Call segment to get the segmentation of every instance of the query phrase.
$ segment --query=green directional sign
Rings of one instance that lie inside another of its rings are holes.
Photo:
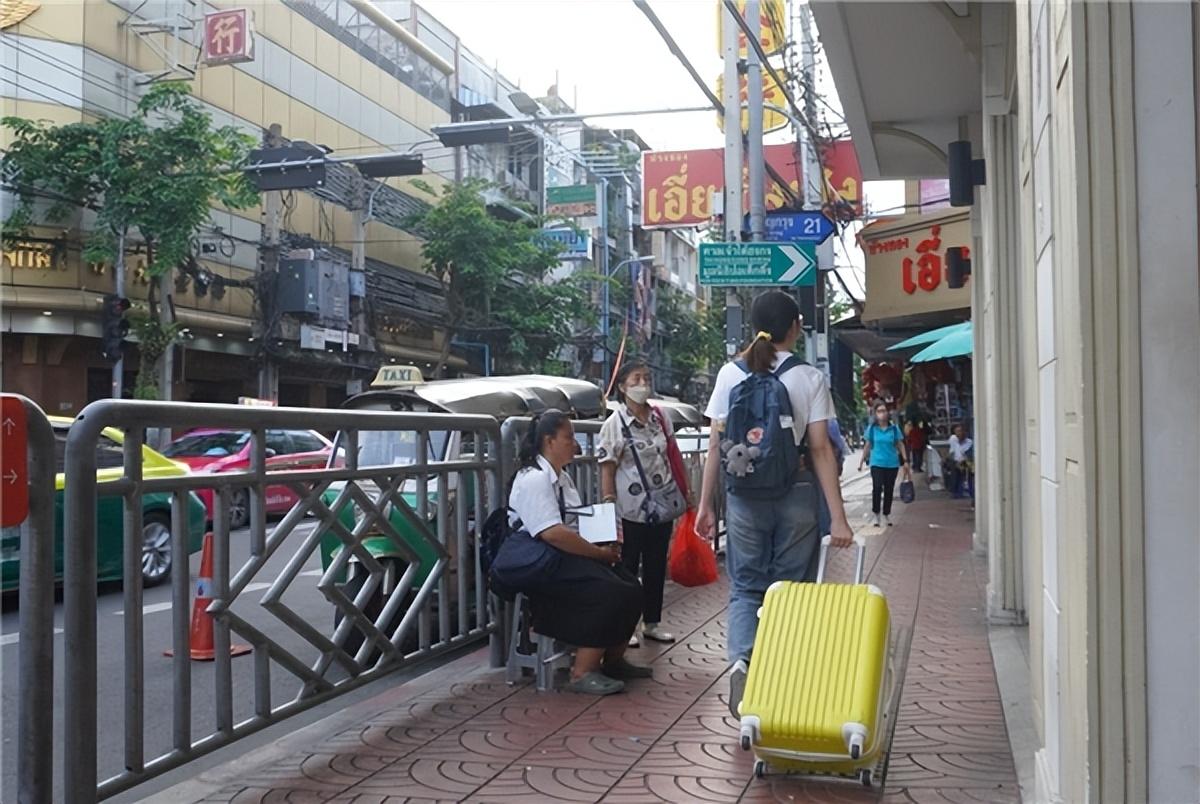
[[[723,286],[734,285],[773,286],[814,286],[817,270],[816,243],[759,243],[704,243],[700,244],[699,276],[701,284]]]

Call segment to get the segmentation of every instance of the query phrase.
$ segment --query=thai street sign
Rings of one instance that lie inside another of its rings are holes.
[[[699,274],[701,285],[798,286],[814,286],[817,271],[816,246],[812,243],[702,243],[700,247]]]
[[[819,245],[835,232],[834,224],[820,211],[780,211],[767,213],[765,220],[765,238],[773,242],[809,242]],[[744,229],[749,230],[749,216],[745,217]]]

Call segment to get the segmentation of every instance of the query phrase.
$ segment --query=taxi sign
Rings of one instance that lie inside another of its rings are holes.
[[[257,398],[246,396],[238,396],[238,405],[251,406],[272,407],[277,406],[277,402],[273,400]]]
[[[27,422],[25,409],[21,400],[14,395],[0,395],[0,526],[6,527],[19,525],[26,519],[29,509],[29,501],[27,453]]]
[[[387,365],[381,367],[371,383],[371,387],[388,387],[420,385],[424,382],[421,370],[415,366]]]

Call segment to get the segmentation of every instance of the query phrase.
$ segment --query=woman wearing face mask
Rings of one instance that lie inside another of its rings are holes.
[[[892,421],[889,408],[884,402],[878,402],[875,408],[875,418],[864,435],[864,449],[859,468],[860,472],[866,465],[870,466],[872,478],[872,514],[875,527],[881,525],[881,501],[883,518],[890,527],[893,523],[890,517],[895,484],[900,468],[904,467],[906,479],[911,481],[911,471],[907,465],[907,458],[903,435],[897,425]]]
[[[651,370],[644,362],[634,361],[625,364],[618,372],[615,385],[620,406],[606,421],[601,431],[597,451],[601,472],[601,489],[604,502],[615,502],[623,529],[622,563],[634,575],[640,574],[643,591],[643,635],[646,639],[670,643],[676,638],[661,627],[661,618],[668,549],[674,520],[684,513],[688,503],[672,474],[668,458],[668,445],[673,436],[671,425],[662,411],[647,404],[652,392]],[[636,632],[630,641],[631,647],[639,644]]]
[[[538,539],[547,545],[558,555],[551,574],[519,590],[530,597],[535,631],[576,646],[569,690],[583,694],[606,695],[623,691],[625,679],[652,677],[651,669],[628,662],[624,657],[627,640],[636,627],[642,598],[637,581],[620,567],[621,545],[594,545],[578,534],[576,512],[581,504],[580,496],[565,469],[575,457],[577,444],[571,422],[565,413],[551,409],[535,417],[519,451],[520,466],[513,480],[509,497],[511,523],[520,529],[508,538]]]

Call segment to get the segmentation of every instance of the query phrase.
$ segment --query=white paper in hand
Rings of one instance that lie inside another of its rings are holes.
[[[600,544],[618,541],[615,503],[602,503],[576,509],[580,535],[587,541],[594,544]]]

